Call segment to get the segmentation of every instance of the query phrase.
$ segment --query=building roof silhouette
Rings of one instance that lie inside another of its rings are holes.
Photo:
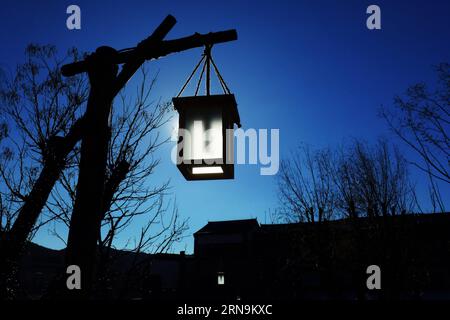
[[[243,232],[247,232],[260,227],[257,219],[245,219],[243,220],[239,220],[217,221],[210,221],[203,227],[193,234],[195,235],[211,233],[218,234],[239,233]]]

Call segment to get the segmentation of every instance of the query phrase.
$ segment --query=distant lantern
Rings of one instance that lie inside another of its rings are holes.
[[[224,82],[210,54],[211,47],[207,47],[200,61],[177,97],[172,99],[174,107],[179,114],[179,122],[177,160],[177,166],[185,178],[189,180],[234,179],[234,124],[240,126],[240,119],[235,98]],[[201,82],[204,70],[206,69],[206,96],[197,96],[179,97],[203,60],[205,64],[198,83],[196,93]],[[225,94],[210,95],[209,81],[210,63],[212,63]]]
[[[220,285],[225,285],[225,276],[223,272],[218,272],[217,277],[217,284]]]

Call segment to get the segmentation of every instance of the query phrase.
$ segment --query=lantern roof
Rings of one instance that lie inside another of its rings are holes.
[[[205,108],[220,107],[223,111],[224,117],[227,117],[229,121],[235,124],[239,127],[241,127],[240,118],[235,97],[234,94],[215,94],[217,95],[196,96],[178,97],[174,97],[172,100],[175,109],[179,112],[185,112],[189,110]]]

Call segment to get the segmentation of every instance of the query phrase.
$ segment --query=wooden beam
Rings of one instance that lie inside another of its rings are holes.
[[[171,40],[166,40],[155,43],[149,44],[143,48],[137,47],[122,51],[117,54],[116,61],[117,64],[122,64],[139,57],[148,60],[158,59],[169,54],[188,50],[194,48],[237,40],[237,33],[235,29],[216,32],[211,32],[207,34],[202,34],[196,33],[187,37]],[[89,66],[87,61],[83,60],[83,61],[76,62],[64,65],[61,69],[62,76],[72,76],[83,72],[87,72]]]

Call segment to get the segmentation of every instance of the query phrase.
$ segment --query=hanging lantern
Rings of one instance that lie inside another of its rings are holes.
[[[240,120],[236,101],[223,80],[210,54],[212,46],[207,46],[201,60],[197,65],[180,92],[177,97],[172,99],[174,107],[179,114],[178,148],[177,153],[177,166],[185,178],[189,180],[234,179],[234,136],[233,132],[235,123],[240,127]],[[202,62],[204,63],[194,96],[184,97],[180,96]],[[225,94],[210,95],[210,67],[212,63],[220,83]],[[206,69],[206,96],[197,96],[198,90]]]

